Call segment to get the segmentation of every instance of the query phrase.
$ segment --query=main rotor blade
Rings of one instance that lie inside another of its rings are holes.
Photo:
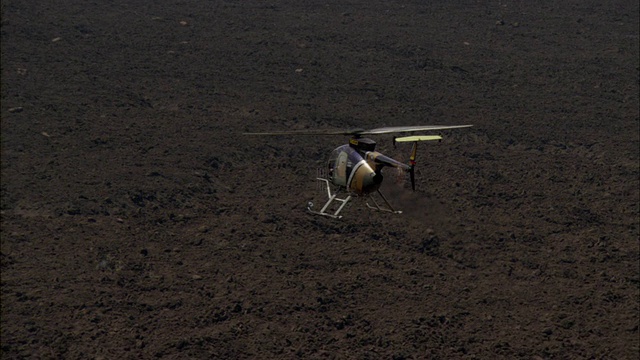
[[[252,133],[243,133],[243,135],[305,135],[355,135],[365,130],[358,128],[359,129],[337,130],[305,130],[283,131],[274,132]]]
[[[367,130],[364,130],[358,133],[358,135],[366,135],[385,134],[389,133],[410,132],[419,131],[436,130],[440,130],[470,127],[474,125],[425,125],[423,126],[408,126],[390,127],[386,127]]]
[[[251,132],[247,133],[243,133],[243,135],[257,135],[261,136],[282,135],[352,135],[356,136],[365,135],[372,135],[392,133],[409,132],[433,130],[440,130],[470,127],[473,125],[424,125],[422,126],[410,126],[388,127],[377,128],[368,130],[359,128],[343,130],[303,130],[287,131],[271,132],[255,133]]]

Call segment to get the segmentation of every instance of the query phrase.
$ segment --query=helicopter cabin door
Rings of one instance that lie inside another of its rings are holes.
[[[349,155],[348,148],[340,147],[333,151],[329,159],[329,177],[331,182],[336,185],[346,187],[348,177],[349,169],[347,169],[349,161]]]

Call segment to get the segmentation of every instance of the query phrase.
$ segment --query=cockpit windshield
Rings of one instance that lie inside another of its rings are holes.
[[[348,177],[352,170],[353,166],[363,159],[358,152],[348,145],[344,145],[335,149],[331,154],[328,161],[329,176],[334,183],[342,186],[346,186]]]

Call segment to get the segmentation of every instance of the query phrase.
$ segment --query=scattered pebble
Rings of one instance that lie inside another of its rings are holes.
[[[12,107],[14,108],[10,108],[7,110],[11,113],[18,113],[23,111],[23,107]]]
[[[54,38],[50,41],[55,42],[59,41],[63,38],[60,37],[57,37],[55,38]]]

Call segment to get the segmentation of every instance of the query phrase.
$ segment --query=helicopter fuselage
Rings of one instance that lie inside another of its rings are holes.
[[[366,195],[378,190],[382,182],[383,178],[381,170],[384,166],[390,166],[409,171],[410,166],[395,160],[380,153],[375,151],[375,142],[367,138],[352,138],[349,143],[334,149],[329,158],[328,163],[328,179],[332,184],[346,189],[350,192],[359,195]]]

